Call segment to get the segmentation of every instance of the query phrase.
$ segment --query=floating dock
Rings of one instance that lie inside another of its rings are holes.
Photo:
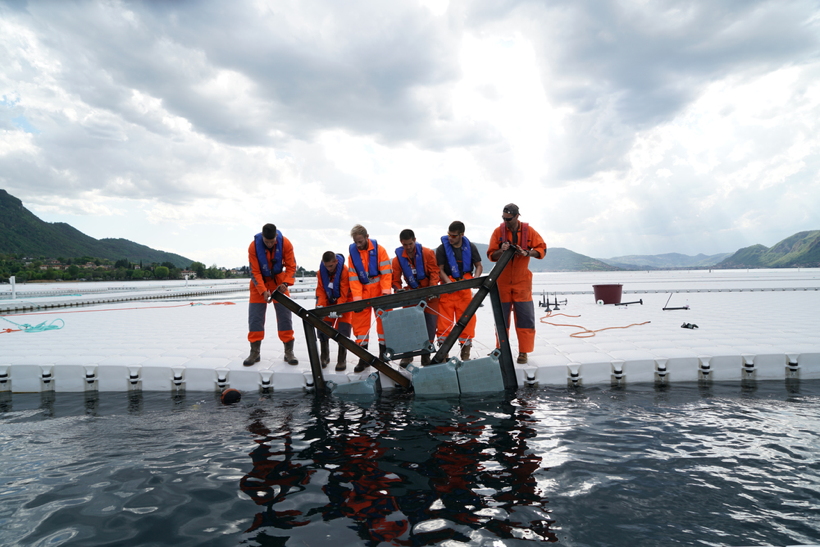
[[[518,385],[565,386],[622,385],[637,383],[795,381],[820,378],[820,269],[731,271],[579,273],[535,274],[536,346],[526,365],[514,365]],[[297,366],[289,365],[283,361],[284,348],[276,335],[274,310],[269,311],[267,336],[262,345],[262,361],[249,368],[241,363],[247,355],[247,279],[239,285],[214,284],[132,290],[127,287],[108,293],[90,292],[97,284],[76,284],[61,296],[32,295],[18,285],[17,299],[11,300],[8,285],[0,296],[0,392],[157,391],[213,391],[231,387],[243,390],[313,390],[308,350],[295,316]],[[495,350],[493,315],[489,301],[477,312],[477,333],[472,356],[480,359]],[[598,305],[592,293],[592,284],[622,282],[624,305]],[[336,385],[366,379],[375,369],[352,373],[356,360],[349,355],[347,371],[336,374],[332,363],[323,374]],[[311,280],[296,285],[293,297],[308,309],[313,307]],[[8,313],[19,301],[36,304],[24,313]],[[395,388],[394,381],[382,375],[381,388]],[[509,331],[513,355],[517,354],[515,330]],[[336,344],[331,343],[331,362],[335,363]],[[549,299],[549,310],[540,304]],[[97,297],[123,300],[93,300]]]

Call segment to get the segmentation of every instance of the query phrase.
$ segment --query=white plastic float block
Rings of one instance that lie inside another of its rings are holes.
[[[230,372],[226,367],[228,360],[220,358],[198,358],[186,360],[182,365],[185,369],[185,388],[189,391],[209,391],[220,390],[230,387],[228,377]]]
[[[568,385],[575,385],[579,384],[588,385],[609,385],[613,379],[611,377],[612,373],[611,358],[608,354],[594,352],[592,353],[582,353],[573,355],[574,364],[578,367],[567,371],[567,377]],[[573,373],[577,373],[577,377],[573,376]]]
[[[332,392],[337,395],[359,396],[363,395],[372,396],[376,395],[382,390],[378,372],[373,372],[366,379],[338,384],[327,382]]]
[[[654,357],[649,351],[633,349],[635,350],[616,350],[608,352],[613,358],[612,364],[613,370],[613,376],[616,376],[617,367],[620,360],[622,373],[621,383],[655,383],[655,364]]]
[[[700,379],[714,381],[738,381],[744,379],[743,360],[738,354],[730,351],[723,351],[719,349],[714,349],[698,356],[698,367]]]
[[[11,390],[11,384],[10,373],[11,365],[0,365],[0,392],[8,391],[9,393]]]
[[[406,352],[419,350],[430,345],[426,326],[425,313],[426,304],[422,301],[419,305],[406,308],[399,308],[386,311],[380,309],[375,312],[381,318],[387,352],[390,356]]]
[[[567,378],[567,366],[571,361],[565,354],[555,354],[537,358],[533,363],[537,366],[535,377],[539,385],[561,385],[566,384]]]
[[[54,367],[54,390],[61,392],[77,392],[94,391],[98,390],[97,377],[98,365],[93,365],[62,364]]]
[[[672,350],[652,350],[658,356],[655,358],[657,371],[659,361],[663,360],[666,373],[665,377],[667,382],[696,382],[699,378],[699,361],[697,355],[684,349],[673,348]]]
[[[798,363],[798,370],[796,374],[799,378],[806,379],[820,379],[820,353],[812,352],[803,352],[797,355],[795,361],[789,361]]]
[[[533,386],[538,384],[537,373],[539,368],[535,366],[526,366],[524,367],[519,367],[515,368],[516,378],[517,384],[520,386]]]
[[[99,392],[123,392],[141,388],[139,381],[141,365],[139,365],[145,358],[135,358],[133,363],[118,365],[100,365],[97,370],[97,387]]]
[[[421,367],[414,364],[408,365],[407,369],[412,375],[414,391],[416,395],[425,396],[435,396],[458,395],[460,392],[457,370],[459,362],[456,358],[452,358],[444,363]]]
[[[273,380],[274,372],[269,370],[240,370],[232,369],[229,373],[229,383],[230,387],[244,391],[255,391],[267,389],[271,391],[274,387]]]
[[[34,393],[46,391],[53,391],[55,386],[53,373],[54,369],[54,365],[33,365],[21,364],[19,365],[13,365],[8,368],[8,382],[10,385],[10,390],[16,393]]]
[[[783,353],[778,352],[776,353],[759,353],[755,355],[753,360],[754,370],[754,374],[758,380],[783,379],[786,377],[786,371],[788,363],[788,357]]]
[[[504,384],[498,359],[500,351],[495,349],[489,356],[482,358],[462,362],[456,369],[458,384],[461,393],[474,393],[495,392],[504,390]]]
[[[280,365],[273,367],[264,367],[258,370],[268,370],[274,373],[276,381],[275,390],[303,390],[306,386],[305,371],[299,367],[288,365]],[[250,367],[251,371],[257,367]]]

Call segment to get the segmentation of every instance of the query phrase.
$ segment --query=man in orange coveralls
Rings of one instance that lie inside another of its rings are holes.
[[[366,229],[360,225],[355,225],[351,230],[351,236],[354,243],[349,246],[348,269],[350,290],[353,301],[372,298],[391,294],[392,273],[390,260],[386,250],[378,244],[376,240],[370,239]],[[369,333],[372,313],[372,306],[358,312],[353,313],[352,323],[353,333],[357,344],[367,350],[369,343]],[[381,320],[377,317],[377,328],[380,351],[380,357],[384,355],[386,348]],[[364,371],[370,364],[360,359],[353,371],[357,373]]]
[[[532,274],[528,267],[531,256],[540,259],[546,256],[547,247],[542,237],[526,223],[519,221],[519,207],[511,202],[503,208],[502,218],[504,222],[493,232],[487,253],[488,258],[495,263],[510,246],[518,247],[515,255],[499,277],[497,283],[507,328],[510,324],[510,311],[514,312],[516,332],[519,347],[518,364],[528,363],[528,354],[534,350],[535,328],[535,314],[532,291]]]
[[[273,292],[277,290],[289,296],[288,286],[294,285],[294,277],[296,265],[292,243],[279,232],[274,224],[268,223],[263,226],[262,232],[255,236],[248,249],[251,275],[249,313],[249,331],[248,338],[251,347],[250,354],[243,364],[248,367],[260,361],[260,347],[265,334],[265,321],[267,306]],[[294,337],[291,312],[281,304],[274,303],[279,338],[284,344],[284,360],[292,365],[297,365],[298,361],[293,353]]]
[[[317,299],[317,307],[323,307],[345,303],[351,300],[348,275],[345,269],[345,258],[341,255],[328,251],[323,254],[317,277],[316,295]],[[349,338],[351,333],[351,320],[352,312],[346,312],[341,315],[331,314],[323,319],[343,335]],[[322,368],[326,367],[330,360],[329,351],[329,340],[326,334],[320,332],[318,336],[320,341],[320,357]],[[346,369],[346,357],[347,349],[339,345],[335,371],[342,371]]]
[[[444,284],[480,276],[483,271],[480,255],[476,247],[464,236],[465,226],[462,221],[455,221],[450,224],[447,235],[441,238],[442,244],[436,249],[436,259],[439,266],[440,282]],[[450,293],[440,295],[438,324],[437,328],[439,343],[443,343],[453,326],[462,315],[472,299],[472,292],[469,288]],[[475,335],[476,318],[474,314],[460,335],[459,340],[462,346],[460,356],[462,361],[469,360],[472,341]]]
[[[413,230],[405,229],[399,235],[401,246],[395,249],[396,256],[392,263],[392,285],[395,292],[403,290],[402,283],[402,276],[405,282],[404,290],[409,290],[437,285],[439,281],[439,269],[436,262],[435,254],[432,249],[425,248],[417,242]],[[427,301],[427,309],[425,309],[425,318],[429,341],[432,345],[435,339],[438,309],[438,299],[434,298]],[[421,360],[423,366],[430,365],[430,354],[423,354]],[[401,360],[399,364],[404,368],[414,360],[411,356]]]

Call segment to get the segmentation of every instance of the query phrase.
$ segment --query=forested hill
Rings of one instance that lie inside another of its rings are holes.
[[[530,258],[529,269],[534,272],[590,271],[612,271],[621,269],[585,255],[578,254],[566,248],[548,248],[546,257],[542,259]],[[488,244],[475,243],[481,257],[485,273],[488,273],[494,264],[487,259]]]
[[[791,267],[820,267],[820,230],[814,230],[797,233],[781,241],[772,247],[768,248],[760,244],[747,247],[741,249],[715,266],[717,268],[768,268]]]
[[[66,223],[48,223],[43,221],[24,207],[21,200],[0,189],[0,253],[11,254],[21,254],[27,257],[68,258],[75,258],[84,256],[114,260],[126,258],[133,262],[158,263],[169,262],[180,268],[186,268],[192,263],[191,259],[172,253],[156,250],[125,239],[96,239],[86,235]]]

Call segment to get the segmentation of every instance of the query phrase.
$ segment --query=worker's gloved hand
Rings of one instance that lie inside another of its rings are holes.
[[[333,318],[333,319],[341,317],[340,316],[340,314],[336,312],[330,312],[328,315],[329,318]]]

